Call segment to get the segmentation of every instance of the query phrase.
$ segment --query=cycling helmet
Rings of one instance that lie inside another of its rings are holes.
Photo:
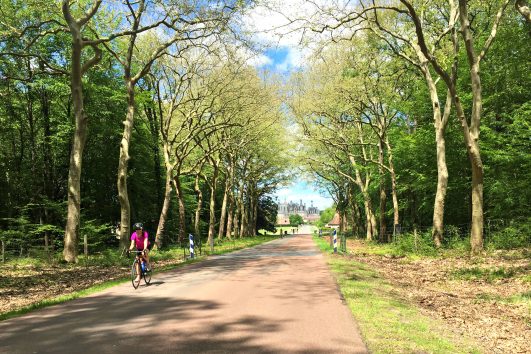
[[[133,229],[136,230],[143,229],[143,224],[141,223],[136,223],[133,225]]]

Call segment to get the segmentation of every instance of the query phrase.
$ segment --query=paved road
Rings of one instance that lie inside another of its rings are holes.
[[[150,353],[367,353],[348,308],[343,302],[323,257],[314,246],[310,236],[297,235],[231,254],[219,256],[166,273],[154,275],[151,286],[142,286],[136,291],[127,283],[87,297],[33,312],[27,315],[0,323],[0,353],[130,353],[136,350]]]

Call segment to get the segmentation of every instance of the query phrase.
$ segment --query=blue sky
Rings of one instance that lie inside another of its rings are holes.
[[[267,48],[264,52],[252,57],[249,62],[259,70],[280,75],[287,79],[292,72],[303,70],[311,53],[311,48],[300,47],[301,37],[301,32],[294,29],[291,25],[287,25],[287,17],[298,18],[305,18],[315,10],[315,5],[324,1],[325,3],[329,0],[318,0],[311,2],[304,0],[271,0],[268,5],[280,11],[272,11],[267,7],[257,6],[247,13],[244,20],[249,33],[253,33],[253,39]],[[310,176],[302,176],[290,185],[279,190],[275,194],[279,202],[301,200],[309,206],[311,201],[321,210],[333,205],[333,201],[329,195],[322,195],[318,190],[314,189],[308,180]]]
[[[277,191],[275,194],[279,202],[289,201],[300,202],[301,199],[308,206],[312,204],[322,210],[333,205],[333,200],[329,195],[321,193],[306,181],[299,180],[294,182],[290,185]],[[284,46],[267,49],[264,54],[261,64],[257,65],[261,68],[267,69],[267,71],[278,73],[284,76],[289,76],[292,71],[301,69],[300,65],[302,56],[298,55],[296,51],[289,47]]]

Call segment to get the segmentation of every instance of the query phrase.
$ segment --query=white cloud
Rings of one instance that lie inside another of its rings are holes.
[[[292,0],[282,2],[276,1],[269,1],[267,6],[260,5],[247,12],[243,19],[244,28],[248,31],[253,34],[253,38],[263,44],[283,46],[297,46],[300,41],[302,32],[296,30],[296,24],[290,24],[290,18],[297,18],[300,14],[300,10],[305,8],[306,1],[302,0]]]
[[[276,71],[281,72],[285,72],[294,70],[298,70],[305,67],[306,63],[308,62],[307,58],[308,58],[310,54],[310,50],[308,48],[294,47],[286,47],[287,54],[284,60],[275,66]]]
[[[307,61],[307,57],[311,54],[311,49],[307,46],[301,45],[303,37],[302,25],[301,21],[291,21],[294,19],[300,19],[308,17],[311,13],[315,12],[315,6],[304,0],[269,0],[267,6],[260,5],[255,7],[247,13],[243,18],[243,27],[250,33],[255,41],[262,45],[271,47],[284,48],[289,52],[283,62],[276,64],[275,69],[279,72],[286,72],[302,68]]]
[[[248,64],[257,68],[268,65],[272,64],[273,60],[269,57],[263,54],[259,54],[253,56],[249,58],[247,62]]]

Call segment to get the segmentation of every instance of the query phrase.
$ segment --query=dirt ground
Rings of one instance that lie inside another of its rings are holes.
[[[0,266],[0,313],[21,309],[26,306],[35,304],[43,300],[62,295],[67,295],[72,293],[106,281],[128,277],[131,269],[127,267],[82,266],[84,265],[54,266],[50,265],[38,267],[32,266]],[[164,266],[182,263],[182,260],[168,260],[156,262],[153,266],[159,269]]]
[[[472,338],[485,353],[531,353],[531,319],[530,306],[531,286],[530,278],[531,270],[529,252],[500,252],[491,256],[472,259],[468,257],[409,260],[388,255],[372,255],[365,252],[363,243],[350,239],[347,246],[353,259],[368,264],[390,282],[396,289],[400,297],[420,308],[425,315],[445,321],[452,332]]]

